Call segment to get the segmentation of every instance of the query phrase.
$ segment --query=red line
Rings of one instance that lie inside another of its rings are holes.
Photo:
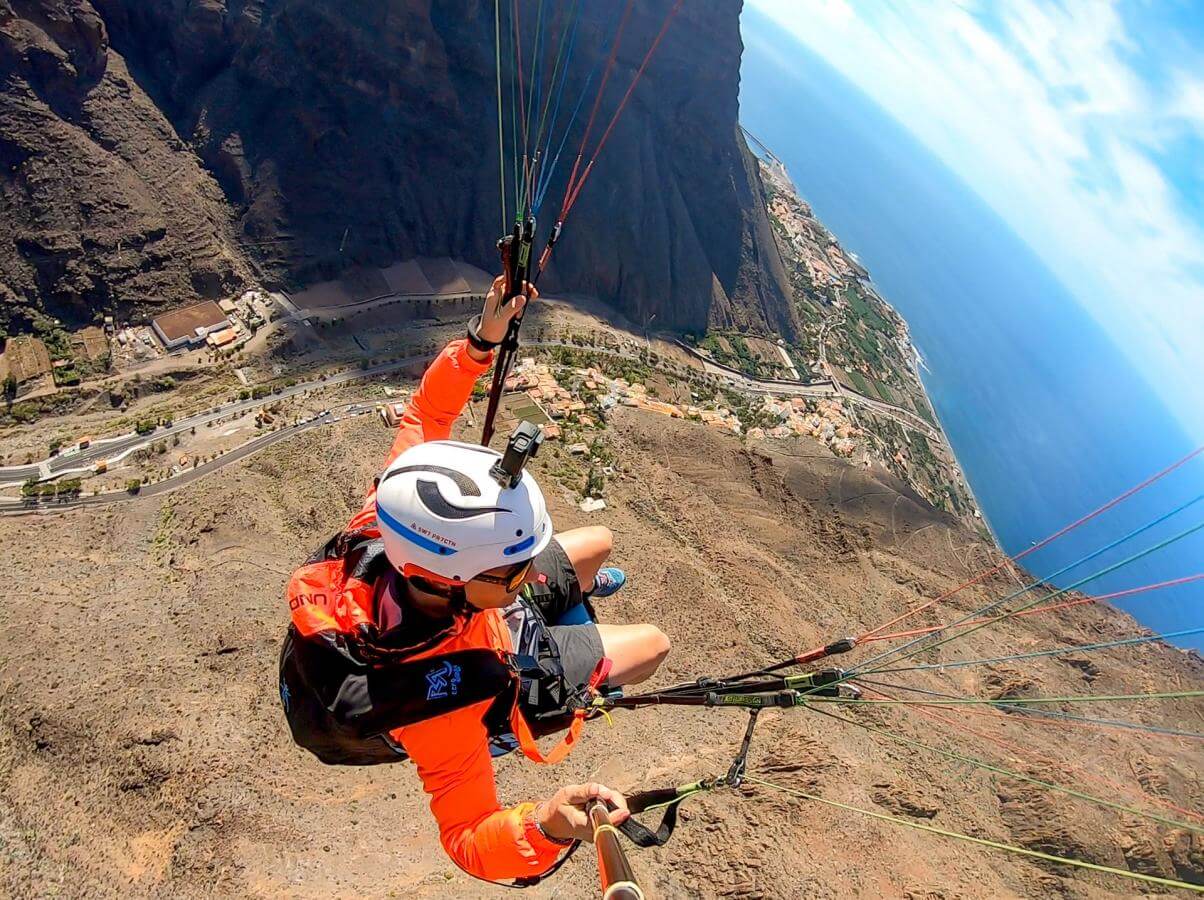
[[[1096,596],[1034,608],[1010,614],[968,621],[961,624],[967,627],[991,623],[1008,618],[1016,618],[1124,597],[1194,582],[1204,579],[1204,573],[1198,574]],[[928,634],[945,629],[949,625],[938,625],[930,627],[862,638],[867,641],[877,641],[907,638]]]
[[[1172,464],[1094,510],[1018,554],[981,573],[974,578],[939,596],[918,606],[863,634],[856,640],[860,642],[895,624],[948,598],[996,573],[1009,562],[1016,562],[1033,553],[1119,504],[1183,465],[1203,452],[1204,445],[1202,445]]]
[[[674,16],[682,5],[683,0],[677,0],[665,19],[660,30],[646,54],[641,64],[609,123],[590,161],[574,189],[571,197],[561,216],[562,221],[566,218],[577,198],[617,121],[667,30]]]
[[[587,124],[572,171],[566,185],[565,197],[562,201],[560,218],[562,222],[570,195],[573,191],[575,181],[584,153],[585,147],[592,129],[605,87],[614,65],[624,30],[635,0],[628,0],[618,26],[610,54],[599,85]]]
[[[1122,791],[1135,799],[1139,798],[1203,822],[1204,814],[1178,806],[1166,800],[1129,785],[1115,781],[1087,770],[1084,766],[1071,764],[1064,761],[1055,760],[1027,747],[1004,740],[921,707],[916,707],[915,711],[928,718],[937,720],[953,728],[970,733],[1021,756],[1027,756],[1052,769],[1063,766],[1072,772],[1077,772],[1088,779]],[[967,712],[1002,717],[1009,721],[1014,721],[1008,714],[995,710],[963,710]],[[879,690],[862,685],[867,691],[889,699],[897,699]]]
[[[528,135],[525,108],[525,97],[523,83],[523,68],[522,61],[523,57],[521,41],[521,30],[519,24],[519,0],[513,0],[513,12],[512,21],[515,40],[515,62],[518,79],[520,107],[520,116],[523,126],[524,157],[526,153]],[[524,163],[524,178],[525,174],[525,161]]]

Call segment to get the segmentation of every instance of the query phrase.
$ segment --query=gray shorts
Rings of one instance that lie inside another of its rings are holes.
[[[535,558],[535,569],[542,577],[540,583],[532,584],[532,601],[547,623],[554,623],[569,609],[583,602],[583,595],[574,569],[567,555],[554,537],[546,549]],[[563,669],[566,686],[571,690],[579,689],[587,683],[604,655],[600,634],[595,624],[563,625],[548,624],[547,631],[554,643]]]

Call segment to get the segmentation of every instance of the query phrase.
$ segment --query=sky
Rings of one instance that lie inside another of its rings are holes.
[[[1204,406],[1198,394],[1204,381],[1204,4],[1191,0],[1011,0],[1007,3],[947,0],[748,0],[749,6],[767,16],[856,85],[944,163],[1027,243],[1154,388],[1169,410],[1196,443],[1204,443]]]

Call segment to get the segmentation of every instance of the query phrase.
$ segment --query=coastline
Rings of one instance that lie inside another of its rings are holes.
[[[917,442],[904,431],[898,431],[871,415],[861,423],[878,444],[876,454],[885,467],[917,489],[933,505],[955,515],[1002,551],[998,535],[987,521],[925,383],[922,371],[923,356],[912,337],[911,327],[900,311],[883,296],[863,262],[844,246],[801,193],[783,161],[761,141],[745,130],[761,169],[763,195],[783,262],[792,274],[793,302],[802,327],[804,347],[791,346],[808,368],[826,374],[841,395],[880,396],[885,403],[903,408],[926,423],[928,442]],[[738,334],[727,339],[744,340]]]
[[[913,370],[923,390],[945,445],[956,464],[963,488],[972,499],[976,514],[975,518],[985,528],[991,539],[992,543],[997,550],[1010,558],[1011,554],[1002,542],[966,473],[966,468],[959,457],[944,425],[937,405],[933,402],[924,373],[932,374],[923,363],[922,351],[909,334],[909,340],[914,351],[915,362]]]

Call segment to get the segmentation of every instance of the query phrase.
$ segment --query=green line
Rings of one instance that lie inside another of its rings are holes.
[[[1147,812],[1102,798],[1006,769],[977,758],[932,746],[896,733],[822,710],[813,710],[820,714],[883,736],[895,741],[935,753],[948,758],[968,763],[989,771],[1044,787],[1080,799],[1100,804],[1121,811],[1148,818],[1170,826],[1182,828],[1204,835],[1204,827],[1194,825]]]
[[[518,136],[519,132],[518,123],[518,109],[519,103],[516,79],[518,54],[515,33],[517,27],[514,22],[513,8],[508,5],[510,24],[507,30],[508,54],[511,64],[510,89],[512,162],[514,178],[516,221],[521,219],[521,201],[519,169]]]
[[[536,139],[534,145],[537,153],[545,130],[547,113],[551,104],[552,97],[555,92],[555,84],[560,68],[569,30],[569,24],[562,29],[561,39],[559,44],[552,74],[549,84],[548,94],[545,99],[540,117]],[[574,0],[574,4],[570,11],[568,20],[570,25],[576,16],[579,0]]]
[[[643,812],[653,811],[666,808],[679,803],[688,798],[697,794],[706,792],[711,789],[708,787],[704,787],[697,783],[681,786],[677,789],[681,792],[672,799],[656,804],[650,805],[644,808]]]
[[[1195,885],[1181,881],[1153,876],[1046,853],[943,829],[828,799],[773,783],[748,774],[745,778],[746,783],[757,784],[808,800],[818,802],[844,811],[858,813],[869,817],[938,835],[994,849],[1134,880],[1204,894],[1204,885]]]
[[[992,602],[980,609],[963,617],[955,622],[940,626],[935,630],[937,634],[926,634],[916,638],[899,647],[881,653],[862,663],[859,668],[866,669],[886,658],[898,654],[939,634],[966,623],[976,617],[1000,607],[1013,599],[1031,591],[1064,573],[1072,570],[1168,520],[1204,498],[1204,494],[1200,494],[1191,500],[1149,521],[1078,559],[1000,599]],[[1102,573],[1087,576],[1085,580],[1090,580]]]
[[[904,660],[966,635],[982,627],[1002,621],[1066,593],[1084,583],[1116,570],[1204,528],[1204,521],[1196,525],[1105,569],[1088,576],[1046,597],[1040,597],[1004,615],[992,618],[970,630],[953,635],[940,642],[921,647],[909,654],[891,659],[882,668],[892,667]],[[844,683],[863,675],[874,674],[878,669],[861,670],[854,668],[844,673],[839,679],[822,686],[816,686],[800,693],[800,700],[806,702],[818,691]],[[984,610],[991,610],[1010,598],[1005,598],[971,614],[962,622],[982,614]],[[881,660],[890,655],[893,651],[873,657],[874,661]],[[962,623],[958,622],[943,628],[952,627]]]
[[[891,699],[885,700],[875,700],[829,697],[809,697],[806,702],[832,702],[848,704],[879,705],[1015,705],[1057,703],[1126,701],[1133,700],[1183,699],[1204,696],[1204,690],[1123,695],[1093,696],[1088,695],[1064,697],[1022,698],[999,698],[995,699],[961,698],[928,701]]]
[[[535,34],[532,42],[530,71],[531,75],[526,108],[526,118],[523,131],[524,138],[523,143],[524,172],[522,189],[523,203],[523,219],[527,215],[530,192],[531,171],[534,162],[530,162],[528,140],[532,121],[534,101],[534,92],[537,80],[537,69],[538,53],[542,40],[542,20],[544,8],[544,0],[539,0],[535,30]]]
[[[1032,717],[1045,720],[1062,720],[1081,723],[1092,726],[1115,727],[1140,731],[1152,734],[1180,737],[1199,740],[1204,738],[1203,733],[1114,719],[1095,719],[1063,712],[1046,711],[1031,708],[1022,710],[1026,715],[1012,718],[1011,722],[1020,723],[1032,722]],[[859,678],[857,683],[895,689],[953,700],[963,699],[955,695],[909,686],[879,682]],[[1007,711],[1014,709],[1021,711],[1022,707],[1013,707],[1004,699],[993,701],[997,709]]]
[[[999,657],[962,660],[905,667],[874,670],[878,674],[890,674],[909,671],[940,670],[1028,659],[1059,656],[1070,653],[1091,652],[1098,650],[1130,646],[1184,636],[1198,634],[1204,632],[1204,627],[1173,632],[1169,632],[1098,643],[1073,645],[1061,648],[1017,654]]]
[[[1153,553],[1204,528],[1204,521],[1147,548],[1097,572],[1087,576],[1050,595],[1037,598],[1005,614],[943,639],[917,648],[909,653],[891,659],[886,665],[895,666],[902,661],[944,645],[951,641],[963,638],[980,629],[1001,622],[1035,606],[1063,595],[1085,583],[1099,578]],[[873,674],[878,669],[850,672],[846,677],[853,677],[857,674]],[[972,614],[980,615],[981,611]]]

